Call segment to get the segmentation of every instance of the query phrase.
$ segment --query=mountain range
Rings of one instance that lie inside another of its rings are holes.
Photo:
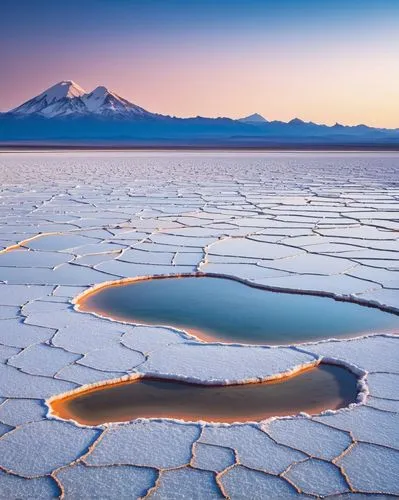
[[[132,103],[110,91],[106,87],[100,86],[88,93],[81,87],[73,81],[63,81],[46,90],[42,93],[19,106],[8,113],[21,116],[34,115],[40,115],[48,118],[72,116],[96,115],[122,118],[151,117],[155,115]]]
[[[303,121],[297,118],[288,122],[267,120],[258,113],[236,120],[224,117],[218,118],[195,117],[191,118],[180,118],[153,113],[131,102],[102,86],[88,92],[71,80],[60,82],[17,107],[5,113],[0,113],[0,145],[89,146],[127,146],[163,147],[167,146],[232,147],[370,147],[399,148],[399,129],[372,128],[365,125],[349,126],[337,124],[330,126]]]

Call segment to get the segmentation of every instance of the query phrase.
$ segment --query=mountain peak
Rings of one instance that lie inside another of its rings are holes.
[[[288,122],[288,124],[293,125],[302,125],[306,123],[302,120],[298,118],[294,118]]]
[[[152,114],[140,107],[121,97],[104,86],[97,86],[91,93],[87,94],[83,97],[84,104],[89,112],[92,113],[104,115],[114,115],[130,117],[135,116],[151,116]]]
[[[85,95],[83,99],[87,108],[91,112],[97,112],[101,109],[105,102],[108,96],[114,95],[104,86],[98,86],[91,92]]]
[[[64,80],[52,86],[37,96],[27,101],[10,112],[23,115],[34,114],[40,114],[44,116],[53,116],[70,114],[76,112],[81,112],[84,106],[81,99],[85,94],[85,90],[71,80]]]
[[[245,117],[238,120],[245,123],[267,123],[267,120],[261,115],[257,113],[255,113]]]
[[[98,86],[88,95],[92,95],[96,97],[101,97],[107,94],[113,93],[109,91],[109,89],[104,86]]]
[[[86,93],[84,89],[77,84],[71,80],[64,80],[54,85],[43,92],[40,96],[46,96],[48,102],[65,98],[70,98],[81,97]]]
[[[92,92],[88,93],[81,87],[72,80],[63,80],[54,85],[35,97],[24,103],[11,111],[11,113],[22,115],[38,114],[49,118],[57,116],[94,114],[99,115],[125,117],[131,118],[138,117],[151,117],[153,115],[144,109],[134,104],[112,92],[104,86],[98,86]]]

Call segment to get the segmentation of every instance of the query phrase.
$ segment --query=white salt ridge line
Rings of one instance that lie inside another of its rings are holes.
[[[46,233],[40,233],[21,241],[15,244],[9,246],[1,250],[0,249],[0,254],[6,253],[17,249],[22,247],[26,244],[43,236],[47,236],[60,235],[64,233],[54,232],[48,232]]]
[[[202,340],[186,330],[177,328],[173,325],[142,323],[119,319],[96,312],[84,311],[80,309],[79,304],[86,296],[92,294],[108,287],[122,285],[144,281],[159,279],[194,277],[211,277],[228,279],[239,282],[251,287],[274,292],[280,292],[301,295],[307,295],[331,298],[338,301],[352,303],[364,306],[376,308],[384,312],[399,313],[399,308],[384,305],[378,302],[367,299],[363,299],[354,294],[347,295],[332,292],[303,290],[280,287],[272,285],[257,284],[256,282],[234,276],[217,273],[204,273],[200,271],[199,272],[156,275],[149,275],[124,278],[103,282],[92,286],[73,298],[70,302],[75,310],[81,313],[90,314],[99,318],[114,322],[128,325],[162,327],[175,331],[184,338],[191,339],[201,343],[231,346],[260,347],[284,347],[305,345],[310,342],[301,342],[289,344],[264,344],[258,345],[233,342],[222,342],[218,341],[212,342]],[[372,334],[359,334],[354,337],[349,334],[347,339],[366,337],[370,335],[381,335],[381,330]],[[383,330],[383,332],[391,334],[399,333],[392,329]],[[333,337],[325,340],[340,340]]]
[[[100,428],[117,425],[126,425],[136,422],[158,422],[167,421],[187,425],[200,425],[211,424],[217,427],[243,426],[249,424],[258,426],[264,423],[282,419],[311,418],[315,416],[331,415],[345,412],[366,404],[369,389],[367,383],[368,372],[352,364],[335,358],[319,357],[312,363],[306,363],[276,375],[262,378],[253,378],[237,380],[225,380],[224,382],[200,379],[169,374],[150,373],[134,373],[115,379],[84,385],[80,387],[51,397],[44,401],[47,409],[46,418],[72,422],[79,427]],[[321,363],[338,366],[345,368],[357,377],[358,394],[355,402],[337,410],[328,409],[317,414],[310,414],[302,412],[288,416],[274,416],[258,421],[245,420],[228,423],[216,422],[209,420],[199,420],[195,421],[163,417],[155,418],[137,418],[129,421],[113,422],[106,422],[96,425],[83,424],[73,419],[63,419],[54,413],[51,405],[54,401],[85,392],[96,387],[104,388],[127,381],[156,378],[164,380],[181,381],[198,385],[219,386],[244,385],[265,382],[292,377],[307,369],[319,367]]]

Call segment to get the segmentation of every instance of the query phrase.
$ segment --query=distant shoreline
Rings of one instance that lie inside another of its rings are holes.
[[[381,145],[375,144],[338,144],[334,145],[330,144],[292,144],[248,145],[207,144],[201,145],[164,145],[160,144],[156,145],[136,144],[138,145],[124,144],[62,144],[30,143],[8,143],[0,144],[0,153],[20,152],[82,151],[162,151],[219,151],[254,152],[259,151],[274,152],[399,152],[399,144],[385,144]]]

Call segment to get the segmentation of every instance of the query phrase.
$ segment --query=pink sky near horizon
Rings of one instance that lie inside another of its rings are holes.
[[[241,30],[229,26],[229,31],[212,30],[205,34],[202,27],[192,26],[189,31],[158,32],[149,30],[118,32],[102,24],[99,30],[79,31],[76,37],[69,26],[65,36],[54,37],[52,32],[35,33],[33,43],[17,38],[8,40],[8,50],[0,67],[0,111],[6,111],[33,97],[61,80],[73,80],[88,91],[101,84],[125,98],[153,112],[179,116],[223,116],[237,118],[258,112],[269,120],[289,120],[295,118],[332,125],[337,122],[350,125],[362,123],[373,126],[395,128],[399,127],[399,31],[394,17],[376,18],[374,27],[371,10],[369,25],[359,21],[356,26],[351,18],[329,30],[320,23],[299,25],[295,18],[287,20],[284,30],[275,29],[271,32],[246,26]]]
[[[92,67],[85,67],[84,59],[79,65],[76,61],[62,60],[34,76],[28,87],[23,81],[14,81],[12,92],[0,102],[3,111],[18,105],[63,79],[71,79],[89,91],[98,85],[104,85],[123,97],[153,112],[181,116],[225,116],[236,118],[257,112],[269,119],[289,120],[295,116],[307,121],[331,124],[338,122],[346,124],[366,123],[373,126],[390,127],[399,127],[399,99],[398,93],[399,69],[393,65],[389,55],[380,58],[377,66],[371,72],[366,57],[358,60],[356,65],[350,58],[326,57],[322,54],[307,58],[293,59],[282,55],[276,59],[265,53],[260,67],[259,58],[250,59],[243,54],[239,66],[237,61],[222,54],[214,54],[207,61],[202,57],[192,58],[191,66],[179,56],[161,60],[135,61],[127,67],[117,60],[106,64],[99,62]],[[391,74],[391,78],[381,81],[380,72]]]

